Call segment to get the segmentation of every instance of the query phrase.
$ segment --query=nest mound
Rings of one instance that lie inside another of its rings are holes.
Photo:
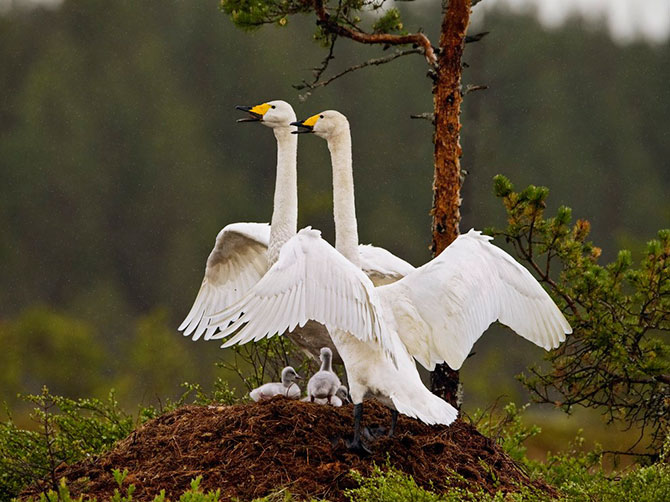
[[[59,468],[57,476],[67,478],[73,495],[84,494],[102,501],[109,499],[117,486],[111,474],[112,469],[128,469],[127,483],[136,485],[133,501],[150,501],[164,488],[169,499],[175,499],[188,488],[192,479],[202,475],[201,489],[220,489],[224,500],[236,497],[244,501],[267,495],[285,486],[297,498],[325,498],[333,502],[346,501],[344,490],[357,486],[349,474],[352,468],[364,474],[370,473],[374,463],[383,467],[389,461],[392,466],[412,476],[418,485],[438,491],[448,489],[444,484],[447,476],[457,473],[464,479],[454,483],[471,489],[480,487],[489,492],[517,490],[519,485],[528,485],[553,493],[553,489],[542,482],[532,482],[494,441],[481,435],[470,425],[458,420],[450,426],[429,426],[401,415],[394,438],[383,437],[368,443],[372,455],[361,456],[348,450],[343,441],[353,433],[352,405],[336,408],[277,397],[267,402],[214,407],[186,406],[148,422],[104,455]],[[390,424],[390,411],[375,401],[365,403],[363,424],[370,427]]]

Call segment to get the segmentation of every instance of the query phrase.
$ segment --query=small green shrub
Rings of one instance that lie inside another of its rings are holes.
[[[569,414],[577,406],[599,410],[609,422],[637,429],[651,452],[657,454],[670,430],[670,345],[666,334],[670,331],[670,230],[659,230],[656,239],[649,241],[640,260],[634,260],[630,251],[621,250],[611,263],[601,264],[602,250],[589,241],[590,222],[580,219],[571,224],[572,210],[562,205],[552,217],[545,216],[549,189],[532,185],[517,193],[508,178],[499,175],[494,178],[494,190],[506,209],[508,224],[505,229],[485,231],[512,246],[514,255],[543,283],[572,326],[573,332],[558,348],[545,354],[548,365],[531,367],[519,377],[535,401],[556,405]]]
[[[16,426],[8,410],[8,419],[0,424],[0,499],[5,500],[17,495],[24,486],[37,481],[45,494],[49,488],[56,493],[60,489],[55,474],[56,467],[62,463],[70,463],[105,450],[118,440],[127,436],[134,429],[134,420],[120,409],[113,392],[109,394],[107,401],[95,399],[79,399],[75,400],[52,395],[45,386],[41,394],[22,396],[22,399],[35,405],[31,418],[36,424],[35,430],[26,430]]]
[[[52,489],[40,495],[39,499],[29,498],[24,502],[97,502],[97,498],[92,498],[81,496],[73,499],[68,488],[65,480],[61,480],[56,490]],[[190,489],[185,492],[179,497],[178,502],[217,502],[221,501],[220,490],[204,492],[200,489],[200,484],[203,477],[199,476],[191,481]],[[126,469],[122,472],[117,469],[113,469],[113,475],[118,487],[110,500],[112,502],[132,502],[135,486],[131,483],[125,490],[125,496],[123,493],[122,486],[128,473]],[[160,494],[155,496],[152,502],[172,502],[166,498],[165,491],[161,490]]]
[[[480,487],[473,487],[472,491],[454,486],[445,493],[441,494],[419,487],[411,477],[393,468],[388,467],[382,470],[379,466],[375,466],[370,477],[364,477],[355,471],[351,473],[360,486],[354,489],[347,490],[346,495],[352,502],[548,502],[553,500],[550,496],[527,487],[519,487],[518,493],[507,493],[499,492],[493,495],[486,492]],[[452,477],[442,481],[442,485],[447,486],[463,481],[462,477],[455,473]]]
[[[522,420],[522,414],[529,407],[529,403],[519,408],[512,402],[504,406],[501,414],[496,412],[496,406],[483,410],[479,409],[475,411],[469,420],[483,435],[495,440],[515,461],[524,464],[530,463],[526,456],[527,449],[525,445],[525,441],[541,433],[541,428],[536,425],[525,426]]]

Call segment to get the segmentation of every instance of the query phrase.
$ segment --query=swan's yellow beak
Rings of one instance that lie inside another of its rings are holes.
[[[296,126],[298,128],[296,131],[292,131],[293,134],[309,133],[313,132],[314,126],[319,119],[321,115],[317,114],[306,119],[301,121],[293,122],[290,125]]]
[[[237,120],[238,123],[243,122],[249,122],[262,121],[263,117],[267,111],[271,108],[271,104],[266,103],[265,103],[251,107],[247,106],[236,106],[236,109],[243,111],[249,114],[249,117],[242,118]]]

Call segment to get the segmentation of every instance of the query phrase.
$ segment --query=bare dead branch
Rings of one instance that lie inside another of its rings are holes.
[[[314,74],[313,72],[314,77],[313,84],[319,81],[321,77],[328,67],[331,60],[334,59],[334,49],[335,43],[337,39],[337,35],[333,35],[328,54],[324,59],[319,67],[314,68]]]
[[[332,76],[325,80],[309,82],[304,81],[300,84],[293,85],[294,88],[298,90],[307,89],[312,90],[321,87],[325,87],[333,81],[349,73],[370,66],[375,66],[388,63],[400,57],[412,54],[422,53],[422,49],[418,48],[412,48],[414,49],[399,50],[388,56],[380,58],[374,58],[356,65],[350,67]]]
[[[480,90],[484,90],[488,89],[488,85],[483,85],[467,84],[465,88],[462,92],[462,96],[464,96],[472,92],[478,91]]]
[[[487,35],[491,32],[485,31],[487,32],[483,32],[473,35],[466,35],[465,39],[465,43],[472,43],[477,42],[481,40]],[[474,6],[474,1],[473,4]]]
[[[434,121],[434,113],[430,112],[425,112],[427,113],[423,113],[410,115],[410,118],[414,119],[418,119],[429,120],[432,124]]]

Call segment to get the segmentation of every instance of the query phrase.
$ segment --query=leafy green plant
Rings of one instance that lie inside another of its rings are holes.
[[[527,426],[523,423],[522,415],[529,405],[525,405],[520,408],[514,403],[510,402],[502,408],[502,413],[499,413],[496,404],[484,410],[476,410],[468,419],[482,434],[497,441],[508,454],[516,461],[522,463],[527,462],[525,441],[541,433],[541,428],[536,425]]]
[[[22,487],[36,481],[44,494],[50,489],[57,493],[59,489],[59,482],[55,473],[57,467],[63,462],[70,463],[105,450],[118,440],[127,436],[134,429],[134,420],[120,409],[112,391],[106,401],[95,399],[81,399],[75,400],[52,395],[45,386],[41,394],[22,396],[25,401],[32,403],[35,407],[31,417],[37,427],[33,430],[27,430],[17,427],[11,416],[4,422],[0,423],[0,498],[5,500],[17,494]]]
[[[313,361],[298,349],[287,339],[281,336],[276,336],[271,338],[261,340],[257,342],[234,346],[229,349],[234,354],[231,362],[216,362],[216,366],[238,377],[249,391],[269,381],[279,381],[282,369],[286,366],[293,366],[299,374],[310,369],[314,371]],[[229,400],[224,381],[220,377],[215,384],[214,395],[218,395],[225,400]]]
[[[413,479],[405,474],[390,467],[384,470],[375,464],[371,475],[366,477],[356,471],[352,471],[351,476],[359,484],[357,488],[345,491],[347,496],[352,502],[367,502],[404,501],[409,500],[417,502],[438,502],[443,500],[439,495],[419,487]]]
[[[181,495],[178,500],[180,502],[219,502],[221,498],[219,490],[204,492],[200,489],[200,484],[203,477],[199,476],[191,481],[190,488]],[[90,498],[82,495],[77,498],[72,498],[70,491],[64,479],[60,481],[57,489],[52,489],[40,495],[39,502],[96,502],[96,498]],[[122,492],[122,486],[128,473],[127,468],[122,472],[117,469],[112,470],[115,481],[118,485],[110,501],[113,502],[132,502],[135,489],[134,485],[130,484],[125,491],[125,496]],[[171,502],[166,497],[165,491],[161,490],[159,494],[155,496],[152,502]],[[33,498],[28,498],[25,502],[38,502]]]
[[[469,490],[453,484],[464,482],[463,478],[455,473],[449,478],[439,484],[450,487],[444,493],[439,494],[418,486],[412,478],[404,473],[392,468],[381,469],[379,466],[375,466],[370,476],[366,477],[355,471],[351,474],[359,485],[356,489],[347,490],[346,494],[352,502],[511,502],[548,502],[553,499],[550,495],[527,487],[519,487],[517,492],[508,493],[500,492],[489,494],[480,487],[474,486]]]
[[[549,368],[536,366],[520,377],[536,401],[556,404],[568,413],[576,406],[600,409],[608,420],[640,429],[640,440],[649,437],[648,446],[657,453],[669,430],[670,404],[670,345],[660,336],[670,331],[670,230],[660,230],[656,239],[649,242],[644,255],[635,268],[630,251],[622,250],[614,261],[605,265],[598,264],[602,250],[587,240],[590,229],[589,221],[577,220],[573,225],[571,209],[562,205],[553,217],[545,217],[546,201],[549,192],[547,188],[530,186],[517,193],[507,178],[499,175],[494,178],[495,195],[501,199],[507,211],[508,225],[505,229],[487,229],[488,234],[503,238],[512,245],[517,256],[547,287],[575,330],[559,348],[546,354]]]

